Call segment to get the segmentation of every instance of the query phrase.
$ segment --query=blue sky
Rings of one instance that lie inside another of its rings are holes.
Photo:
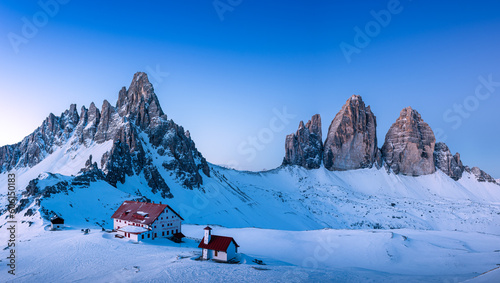
[[[412,106],[435,131],[438,141],[445,141],[453,152],[460,152],[465,164],[479,167],[500,179],[498,109],[500,102],[500,59],[500,3],[496,1],[461,1],[408,1],[251,1],[247,0],[193,1],[121,1],[119,5],[97,1],[41,1],[48,9],[34,1],[5,0],[0,5],[0,57],[2,61],[0,72],[2,110],[0,114],[0,145],[15,143],[33,131],[50,112],[58,115],[74,103],[87,106],[93,101],[100,107],[105,98],[114,104],[121,86],[127,86],[136,71],[148,72],[163,109],[172,120],[189,130],[198,148],[210,162],[250,170],[270,169],[280,165],[283,157],[285,135],[296,131],[300,120],[307,121],[314,114],[321,113],[324,137],[333,117],[352,94],[360,94],[377,117],[379,146],[383,144],[385,134],[405,106]],[[355,47],[357,51],[346,57],[341,46]],[[289,116],[279,120],[280,114],[285,109]],[[31,23],[37,30],[28,30]]]

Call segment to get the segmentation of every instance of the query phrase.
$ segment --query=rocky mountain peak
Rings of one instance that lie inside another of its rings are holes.
[[[435,172],[434,157],[435,137],[433,132],[429,125],[425,123],[418,112],[410,107],[406,107],[400,112],[400,116],[391,127],[386,135],[384,144],[382,148],[382,154],[387,164],[396,174],[400,173],[404,175],[409,175],[416,176],[430,174]]]
[[[107,100],[104,100],[101,110],[99,121],[97,125],[97,129],[95,133],[94,139],[97,143],[101,143],[105,141],[115,139],[117,131],[119,130],[121,119],[117,113],[116,108],[111,105]]]
[[[400,118],[399,116],[398,120],[402,120],[409,119],[414,120],[418,122],[423,121],[420,114],[410,106],[405,108],[400,112]]]
[[[355,95],[354,93],[348,100],[346,103],[353,103],[351,102],[360,103],[364,103],[361,96],[359,95]]]
[[[156,126],[160,117],[164,116],[164,112],[162,110],[152,84],[149,81],[147,74],[142,72],[137,72],[134,76],[128,90],[123,87],[120,91],[118,100],[116,104],[117,111],[121,116],[126,117],[134,121],[136,125],[140,126],[142,130],[152,126]]]
[[[470,168],[466,166],[464,170],[474,175],[479,182],[486,182],[497,183],[495,179],[490,175],[484,171],[477,167],[473,167],[471,170]]]
[[[299,127],[298,128],[299,130],[303,128],[304,128],[304,122],[302,121],[299,122]]]
[[[341,109],[336,115],[330,125],[324,147],[324,163],[326,168],[330,170],[347,170],[372,167],[379,157],[377,156],[376,117],[371,111],[370,106],[366,107],[360,95],[354,95],[349,98]]]
[[[321,143],[322,141],[322,132],[321,125],[322,127],[321,120],[321,116],[318,114],[312,116],[311,120],[310,120],[306,123],[305,127],[309,129],[310,133],[312,133],[316,135]],[[303,124],[302,120],[301,123]]]
[[[283,165],[298,165],[310,169],[319,168],[322,162],[322,153],[323,149],[322,145],[321,122],[321,118],[319,114],[315,114],[304,126],[304,121],[300,121],[297,132],[293,134],[287,135],[285,143],[285,156],[283,161]]]
[[[79,121],[79,115],[78,113],[76,104],[71,104],[69,109],[62,113],[61,117],[63,121],[65,130],[67,133],[72,132],[72,131]],[[72,129],[67,129],[70,128]]]
[[[458,153],[452,156],[451,152],[446,144],[442,142],[439,142],[435,144],[434,154],[434,158],[435,166],[453,179],[458,181],[462,176],[464,169],[464,167],[460,159],[460,154]]]

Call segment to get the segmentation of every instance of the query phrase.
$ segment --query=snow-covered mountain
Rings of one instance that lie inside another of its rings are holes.
[[[38,129],[19,143],[0,148],[0,183],[7,184],[9,173],[16,173],[17,200],[15,209],[17,216],[26,226],[41,227],[51,214],[59,214],[74,226],[96,225],[110,227],[110,216],[124,200],[136,199],[167,202],[182,215],[186,223],[201,224],[216,224],[234,228],[253,227],[293,230],[305,230],[327,228],[404,228],[446,230],[469,230],[485,232],[500,232],[500,186],[488,175],[477,167],[471,169],[462,165],[457,155],[452,156],[447,147],[440,146],[434,151],[435,141],[426,127],[426,144],[414,138],[423,128],[420,115],[410,108],[404,114],[411,118],[398,120],[384,146],[384,152],[376,148],[375,117],[359,98],[351,98],[331,126],[332,132],[324,155],[321,143],[321,132],[317,133],[319,116],[307,128],[307,133],[301,131],[286,140],[291,147],[283,166],[270,171],[260,172],[241,172],[208,163],[196,147],[188,132],[165,115],[145,73],[136,73],[128,89],[122,87],[115,107],[105,100],[100,110],[93,104],[78,113],[74,104],[60,116],[50,115]],[[358,156],[359,161],[353,162],[338,161],[337,156],[348,158],[360,147],[369,152],[368,157]],[[404,156],[417,157],[421,169],[412,171]],[[1,192],[2,215],[7,212],[8,200],[5,192]],[[383,152],[391,153],[391,166],[386,165]],[[357,169],[336,171],[337,167],[347,165]],[[327,170],[320,160],[324,158],[331,165]],[[307,150],[309,141],[314,142],[314,150]],[[404,172],[426,172],[418,176]],[[305,161],[312,155],[315,162]],[[429,163],[436,167],[428,170]],[[350,131],[358,136],[349,136]]]

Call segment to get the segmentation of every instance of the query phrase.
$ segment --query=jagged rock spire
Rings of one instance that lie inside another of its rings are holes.
[[[390,128],[385,138],[385,142],[382,148],[382,154],[387,164],[396,174],[400,173],[404,175],[416,176],[430,174],[435,172],[434,158],[433,156],[435,144],[435,137],[433,132],[429,125],[425,123],[418,112],[410,107],[406,107],[401,111],[400,116]]]
[[[472,169],[471,169],[467,166],[465,166],[465,171],[466,171],[474,175],[479,182],[488,182],[500,184],[492,177],[484,171],[477,167],[472,167]]]
[[[303,121],[300,121],[298,131],[294,134],[287,135],[285,143],[285,156],[283,161],[283,165],[298,165],[310,169],[319,168],[322,161],[322,153],[323,149],[322,144],[321,119],[320,115],[316,114],[304,125]]]
[[[365,168],[370,168],[377,160],[377,155],[376,118],[368,105],[366,107],[360,95],[353,95],[347,100],[345,104],[332,121],[330,125],[324,147],[324,157],[323,157],[325,168],[332,170],[347,170]]]
[[[453,179],[458,180],[461,178],[464,171],[464,167],[460,159],[460,154],[458,153],[452,155],[447,145],[443,142],[439,142],[435,144],[434,155],[434,160],[436,168],[442,171]]]
[[[117,110],[121,117],[126,117],[134,121],[136,125],[137,125],[144,129],[150,126],[156,126],[158,123],[157,119],[164,115],[154,90],[153,85],[149,82],[147,74],[142,72],[138,72],[134,74],[134,77],[127,91],[124,86],[120,91],[118,100],[116,104]]]

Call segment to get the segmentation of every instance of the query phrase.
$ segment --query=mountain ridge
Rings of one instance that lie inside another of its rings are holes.
[[[92,102],[88,109],[83,105],[79,115],[74,104],[59,117],[52,114],[34,132],[17,144],[0,148],[0,180],[5,179],[8,170],[14,169],[19,176],[16,211],[27,223],[47,220],[51,214],[59,214],[82,226],[87,222],[102,226],[107,225],[110,211],[123,200],[132,199],[147,201],[169,200],[177,205],[180,212],[189,223],[209,223],[238,227],[252,226],[278,229],[367,228],[465,229],[474,225],[464,216],[447,215],[446,211],[450,206],[460,210],[465,203],[482,216],[491,215],[491,220],[476,219],[482,230],[499,229],[496,225],[486,228],[497,219],[490,208],[498,209],[492,202],[500,202],[500,190],[491,176],[476,167],[459,166],[459,155],[453,156],[441,145],[441,151],[425,155],[438,165],[439,171],[417,177],[396,174],[383,160],[381,150],[373,146],[373,135],[361,133],[365,129],[375,132],[376,119],[369,106],[365,107],[360,96],[347,101],[353,104],[333,123],[336,135],[343,156],[348,156],[351,148],[370,148],[366,164],[363,154],[356,163],[359,168],[355,170],[329,170],[321,161],[324,157],[321,139],[321,116],[315,115],[306,125],[302,121],[296,133],[287,137],[286,145],[291,147],[287,162],[273,170],[253,173],[227,169],[208,163],[196,147],[189,132],[168,118],[162,109],[146,74],[140,72],[135,74],[130,86],[119,91],[117,103],[113,106],[105,100],[100,111]],[[427,207],[438,206],[435,212],[451,223],[443,223],[431,219]],[[461,178],[453,179],[450,174],[455,174],[457,166],[462,172]],[[351,147],[354,135],[360,136],[358,146]],[[414,141],[418,150],[420,141],[410,138],[404,139]],[[89,212],[84,204],[97,209]],[[5,201],[0,203],[4,215]],[[418,128],[419,118],[414,120]]]

